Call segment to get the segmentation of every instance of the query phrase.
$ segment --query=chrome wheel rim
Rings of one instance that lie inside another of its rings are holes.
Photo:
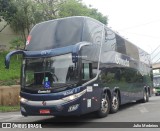
[[[147,99],[147,95],[145,91],[144,93],[144,99],[146,102]]]
[[[101,110],[104,114],[105,113],[108,111],[108,101],[107,100],[103,98],[101,104]]]
[[[118,100],[117,96],[114,96],[112,100],[112,107],[113,109],[117,109],[118,107]]]

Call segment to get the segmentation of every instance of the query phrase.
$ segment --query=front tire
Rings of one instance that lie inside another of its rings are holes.
[[[103,93],[101,100],[101,105],[100,109],[95,113],[97,113],[97,117],[101,118],[105,117],[109,114],[110,108],[110,101],[108,97],[107,93]]]
[[[21,115],[25,117],[27,117],[27,114],[22,112],[21,111]]]

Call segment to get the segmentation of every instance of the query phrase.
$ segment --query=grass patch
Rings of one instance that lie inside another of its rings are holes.
[[[8,69],[5,69],[5,63],[4,65],[5,57],[8,52],[0,52],[0,85],[4,85],[8,86],[9,85],[13,85],[20,84],[20,73],[22,57],[19,55],[17,60],[17,55],[14,55],[12,58],[11,56],[10,67],[9,71]]]
[[[18,105],[16,106],[0,106],[0,112],[10,112],[19,111],[20,110],[20,106]]]

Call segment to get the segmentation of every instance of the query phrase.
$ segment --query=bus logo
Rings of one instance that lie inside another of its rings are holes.
[[[42,101],[42,105],[45,106],[46,106],[46,101]]]
[[[31,35],[29,35],[26,42],[26,45],[30,45],[29,44],[31,40]]]
[[[38,90],[38,93],[51,93],[51,90]]]
[[[129,66],[129,61],[127,59],[125,60],[120,57],[117,55],[116,54],[115,59],[116,63],[123,66],[129,67],[130,65]]]

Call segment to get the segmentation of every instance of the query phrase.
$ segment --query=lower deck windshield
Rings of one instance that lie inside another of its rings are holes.
[[[77,71],[77,67],[76,63],[73,63],[72,60],[72,55],[70,54],[64,54],[66,55],[62,55],[48,58],[32,58],[26,59],[25,69],[24,73],[25,77],[25,87],[30,88],[49,88],[56,87],[56,88],[61,85],[62,86],[66,85],[67,84],[74,84],[78,82]],[[47,84],[48,86],[44,85]]]

